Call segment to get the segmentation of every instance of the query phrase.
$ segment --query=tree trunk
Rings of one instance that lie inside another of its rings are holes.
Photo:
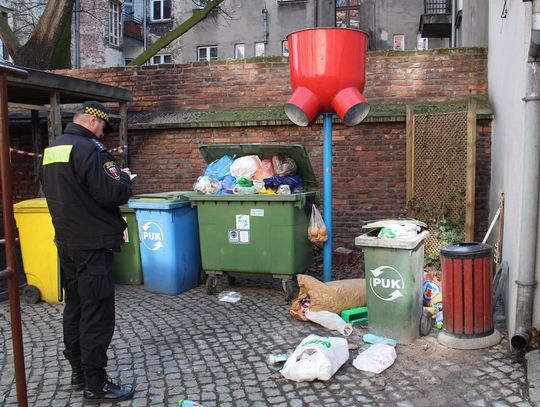
[[[207,17],[210,13],[212,11],[218,7],[224,0],[209,0],[203,9],[193,14],[194,15],[180,25],[161,37],[154,43],[132,61],[129,65],[132,66],[141,66],[153,56],[168,45],[173,41],[181,36]]]
[[[74,0],[49,0],[45,9],[39,20],[36,28],[32,35],[26,44],[18,49],[12,57],[16,65],[37,69],[47,69],[50,67],[54,53],[66,26],[71,19],[70,19],[74,4]]]

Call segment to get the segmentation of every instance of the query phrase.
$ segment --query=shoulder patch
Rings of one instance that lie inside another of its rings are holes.
[[[70,158],[70,154],[72,150],[73,146],[71,145],[58,145],[60,146],[47,147],[44,151],[43,161],[43,165],[46,165],[54,163],[68,163]]]
[[[97,140],[98,139],[89,138],[89,140],[101,153],[101,151],[105,151],[107,150],[104,144]]]
[[[107,174],[107,175],[116,180],[120,180],[120,170],[116,163],[113,161],[107,161],[103,166],[104,169]]]

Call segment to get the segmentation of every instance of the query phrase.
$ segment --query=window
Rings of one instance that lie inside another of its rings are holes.
[[[172,59],[171,54],[163,54],[159,55],[156,55],[151,58],[151,62],[150,63],[151,65],[170,64],[172,63]]]
[[[237,59],[241,59],[245,58],[245,44],[235,44],[234,49],[234,58]]]
[[[7,49],[4,45],[2,41],[0,41],[0,60],[8,61],[12,61],[8,53]],[[5,18],[8,23],[8,24],[11,28],[13,26],[10,17],[7,12],[2,10],[1,12],[0,10],[1,15]]]
[[[203,0],[192,0],[194,4],[194,9],[203,9],[205,6],[205,1]]]
[[[263,42],[256,42],[255,45],[255,55],[256,57],[260,57],[265,56],[265,43]]]
[[[282,56],[287,57],[289,57],[289,53],[288,42],[287,40],[283,40],[282,43]]]
[[[335,5],[336,3],[336,27],[355,28],[360,29],[360,0],[336,0]]]
[[[109,42],[111,45],[118,46],[120,45],[120,39],[122,26],[121,25],[121,4],[114,0],[109,2]]]
[[[197,49],[198,61],[206,61],[217,60],[217,46],[205,46],[203,47],[198,47]]]
[[[399,51],[403,51],[405,48],[405,36],[402,34],[394,34],[393,39],[393,50]]]
[[[428,50],[428,38],[425,38],[421,37],[421,34],[417,34],[417,50]]]
[[[134,12],[133,5],[133,0],[124,0],[123,5],[123,9],[125,17],[126,16],[133,17]]]
[[[170,19],[171,17],[171,9],[170,0],[151,0],[151,20],[156,21]]]

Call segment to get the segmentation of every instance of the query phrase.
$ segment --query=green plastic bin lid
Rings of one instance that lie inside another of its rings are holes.
[[[36,198],[22,201],[14,204],[14,213],[27,212],[48,212],[48,207],[47,203],[46,198]]]
[[[180,206],[189,205],[190,196],[197,195],[196,191],[170,191],[168,192],[152,193],[136,195],[129,200],[128,204],[129,208],[142,209],[172,209]]]
[[[209,164],[225,155],[234,156],[236,158],[249,155],[257,155],[261,160],[266,159],[270,159],[279,153],[283,153],[288,155],[293,158],[297,165],[297,172],[304,180],[305,186],[308,191],[316,189],[317,183],[315,175],[305,147],[302,145],[294,144],[290,145],[270,144],[251,143],[249,144],[225,144],[201,145],[199,149],[205,161]]]

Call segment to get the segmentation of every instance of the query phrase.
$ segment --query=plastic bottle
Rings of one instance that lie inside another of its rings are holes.
[[[438,329],[442,329],[443,327],[443,311],[441,310],[439,311],[438,311],[435,318],[436,320],[436,326]]]
[[[287,360],[292,353],[293,352],[289,351],[286,353],[275,353],[267,355],[266,360],[268,364],[274,364],[284,362]]]
[[[184,399],[180,400],[179,401],[178,405],[182,407],[204,407],[203,405],[197,402],[190,400],[182,400]]]

